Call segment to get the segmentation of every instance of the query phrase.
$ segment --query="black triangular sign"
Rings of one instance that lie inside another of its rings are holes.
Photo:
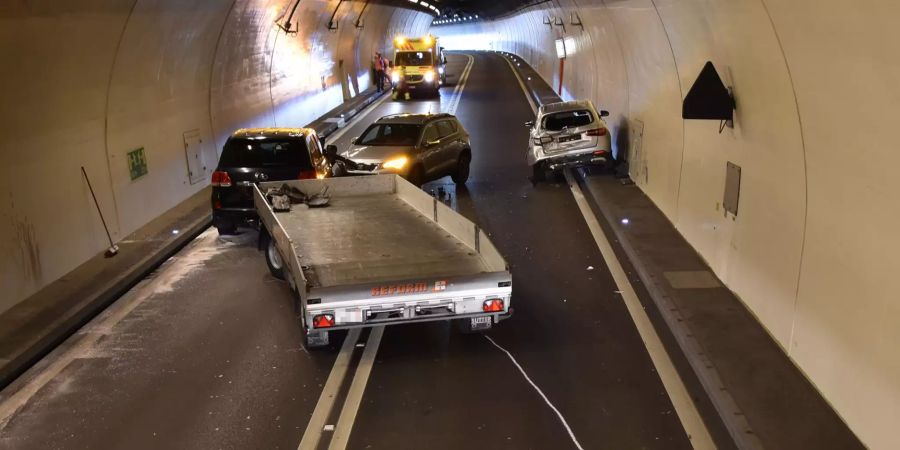
[[[725,86],[712,63],[708,61],[704,66],[697,79],[684,99],[682,115],[683,119],[726,120],[733,120],[734,102],[728,90]]]

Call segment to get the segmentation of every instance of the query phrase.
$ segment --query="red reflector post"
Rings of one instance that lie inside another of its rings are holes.
[[[228,173],[223,171],[215,171],[212,176],[211,185],[215,187],[229,187],[233,184]]]
[[[483,302],[483,312],[502,312],[505,306],[503,299],[490,299]]]
[[[322,314],[314,316],[313,321],[313,328],[324,328],[333,327],[335,324],[334,316],[330,314]]]

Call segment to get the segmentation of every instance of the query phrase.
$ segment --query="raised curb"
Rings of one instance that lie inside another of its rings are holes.
[[[0,389],[4,388],[12,382],[97,315],[201,233],[211,224],[211,214],[207,213],[198,218],[156,251],[145,256],[129,269],[94,292],[93,296],[80,303],[78,307],[67,315],[59,318],[48,327],[42,329],[43,333],[36,336],[16,354],[11,359],[5,360],[0,368]]]
[[[28,337],[25,344],[9,355],[0,358],[0,390],[9,385],[25,372],[125,293],[189,243],[211,225],[211,211],[205,211],[185,227],[181,227],[181,233],[171,236],[164,245],[153,250],[128,269],[109,281],[49,324],[41,328],[39,333]],[[371,89],[361,93],[353,99],[333,109],[306,126],[315,129],[322,140],[340,128],[334,119],[343,118],[346,122],[361,112],[388,92],[376,92]],[[188,214],[196,214],[194,209]],[[183,202],[189,202],[193,196]],[[187,217],[180,216],[176,220]]]

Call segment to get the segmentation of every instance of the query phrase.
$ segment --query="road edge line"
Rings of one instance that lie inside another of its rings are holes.
[[[591,210],[583,193],[571,174],[567,169],[565,176],[577,205],[603,257],[616,284],[619,288],[626,307],[649,354],[659,377],[664,386],[682,425],[694,449],[715,449],[716,446],[705,423],[699,413],[669,355],[639,300],[598,220]],[[538,108],[529,93],[521,76],[508,58],[500,56],[506,61],[519,83],[521,90],[535,114]]]
[[[337,396],[348,371],[351,358],[362,328],[355,328],[350,330],[344,340],[343,344],[321,393],[298,446],[298,450],[317,450],[323,432],[324,426],[333,408]]]
[[[611,245],[597,219],[590,208],[584,195],[570,171],[566,170],[565,176],[576,203],[602,255],[610,273],[620,291],[621,296],[626,307],[674,407],[677,415],[694,449],[715,449],[716,446],[684,383],[647,314]]]
[[[328,448],[330,450],[343,450],[347,448],[354,423],[374,364],[375,358],[381,342],[384,330],[384,325],[373,327],[366,342],[366,346],[349,389]]]

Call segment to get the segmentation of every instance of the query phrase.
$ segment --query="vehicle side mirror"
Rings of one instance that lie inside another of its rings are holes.
[[[331,144],[333,145],[328,145],[325,147],[324,154],[325,157],[330,160],[335,158],[337,156],[338,150],[336,146],[336,145]]]
[[[355,137],[350,140],[350,143],[356,145],[360,137]]]
[[[535,124],[535,122],[533,121],[526,121],[524,125],[525,125],[526,128],[533,128]]]
[[[601,110],[600,112],[600,116],[603,117],[608,117],[610,115],[609,111],[605,110]]]

